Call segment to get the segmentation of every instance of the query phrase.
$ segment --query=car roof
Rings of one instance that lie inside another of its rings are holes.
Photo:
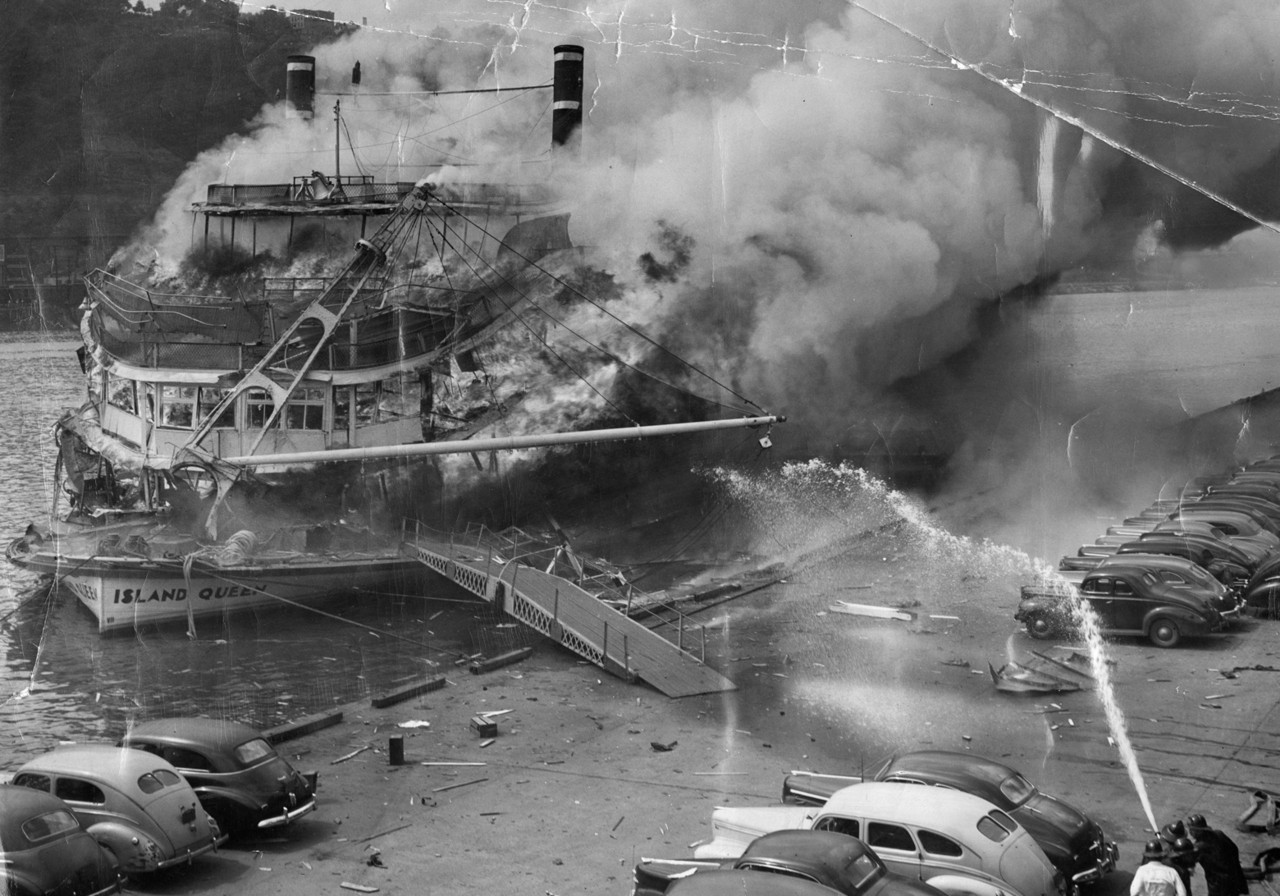
[[[73,744],[60,746],[25,763],[18,771],[34,771],[110,782],[117,786],[127,784],[132,794],[137,795],[137,777],[160,768],[176,771],[166,760],[147,752],[104,744]]]
[[[873,852],[863,842],[846,834],[832,831],[806,830],[781,830],[762,835],[748,845],[742,855],[742,859],[766,859],[783,860],[801,865],[817,866],[830,858],[836,859],[830,866],[843,868],[858,857]]]
[[[917,824],[929,827],[935,826],[940,818],[949,817],[966,826],[972,824],[996,807],[985,799],[960,791],[896,782],[868,782],[848,786],[837,791],[829,798],[822,811],[895,820],[908,824]]]
[[[940,781],[970,787],[974,784],[980,784],[994,794],[999,794],[1000,784],[1010,777],[1018,774],[1015,770],[995,761],[976,755],[946,751],[919,751],[896,757],[876,776],[919,774]]]
[[[1197,570],[1203,575],[1209,575],[1199,565],[1185,558],[1162,554],[1129,553],[1105,558],[1093,572],[1100,574],[1104,574],[1128,568],[1139,571],[1154,569],[1170,569],[1181,572]]]
[[[214,748],[227,752],[248,741],[256,739],[265,739],[259,730],[235,721],[197,717],[176,717],[136,723],[125,734],[120,743],[156,741],[174,745],[196,748]]]
[[[63,801],[46,792],[27,787],[9,784],[0,784],[0,843],[5,844],[8,849],[13,849],[27,841],[26,835],[21,832],[20,826],[33,816],[59,810],[70,811]]]
[[[785,875],[738,870],[707,870],[675,881],[667,892],[673,896],[829,896],[838,892],[817,882]]]

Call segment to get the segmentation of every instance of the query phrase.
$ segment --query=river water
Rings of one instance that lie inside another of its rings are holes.
[[[132,718],[185,714],[227,716],[264,727],[360,698],[434,671],[450,672],[458,655],[468,649],[467,613],[440,613],[449,606],[417,596],[390,595],[357,603],[337,617],[280,611],[198,626],[195,640],[180,627],[131,636],[100,637],[89,614],[66,594],[45,595],[34,578],[6,564],[0,599],[0,741],[10,769],[61,740],[116,738]],[[1043,345],[1039,375],[1077,392],[1081,401],[1120,387],[1167,398],[1198,412],[1280,384],[1273,356],[1280,332],[1274,309],[1274,290],[1243,290],[1053,296],[1015,313],[1008,337]],[[73,335],[27,334],[0,341],[0,420],[0,482],[0,538],[18,536],[29,521],[45,521],[52,493],[51,426],[62,408],[79,404],[82,388]],[[452,617],[454,631],[436,631]]]
[[[66,592],[49,597],[36,578],[6,563],[0,597],[0,745],[10,770],[63,739],[85,740],[118,737],[131,719],[181,714],[231,717],[265,727],[376,693],[437,670],[450,672],[470,632],[452,633],[436,631],[432,619],[449,605],[404,594],[366,598],[346,610],[328,607],[336,616],[281,611],[197,624],[197,638],[189,639],[181,626],[132,636],[99,636],[93,618]],[[9,336],[0,345],[0,416],[5,422],[0,434],[0,531],[5,539],[18,536],[29,521],[46,522],[53,489],[52,425],[61,409],[79,404],[83,387],[72,337]]]

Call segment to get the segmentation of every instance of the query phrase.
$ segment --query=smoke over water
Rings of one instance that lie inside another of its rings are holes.
[[[987,1],[868,5],[887,22],[847,3],[801,3],[566,4],[480,3],[389,5],[385,22],[315,51],[319,81],[314,121],[289,119],[279,104],[265,108],[249,130],[199,158],[173,190],[156,220],[115,262],[119,272],[177,276],[192,239],[189,205],[209,183],[285,182],[296,173],[333,170],[332,94],[338,92],[360,169],[382,180],[412,180],[427,173],[492,180],[552,180],[571,209],[574,242],[598,250],[593,263],[619,288],[616,312],[723,383],[790,418],[786,442],[798,451],[824,452],[859,442],[865,431],[926,432],[941,454],[962,456],[991,417],[1033,406],[1041,419],[1078,416],[1091,408],[1055,408],[1050,396],[1017,377],[984,381],[977,397],[951,360],[984,350],[992,304],[1028,286],[1032,296],[1063,271],[1132,268],[1138,251],[1218,242],[1252,223],[1237,215],[1189,216],[1217,205],[1025,100],[1056,108],[1265,217],[1274,205],[1276,67],[1260,24],[1278,27],[1260,3],[1147,3],[1111,11],[1083,1],[1015,6]],[[410,91],[541,84],[549,81],[552,44],[585,45],[587,105],[579,159],[551,161],[547,94],[426,97]],[[1004,343],[1005,360],[1034,368],[1036,346]],[[312,273],[335,255],[281,260],[289,272]],[[1038,443],[1040,432],[1007,431],[1013,450]],[[690,385],[717,401],[728,397],[703,382]],[[354,62],[362,62],[362,84],[348,83]]]

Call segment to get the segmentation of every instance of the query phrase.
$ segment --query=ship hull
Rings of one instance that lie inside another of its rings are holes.
[[[12,557],[14,563],[35,573],[55,576],[95,618],[99,633],[129,631],[154,625],[189,624],[202,619],[253,610],[300,609],[364,600],[380,594],[421,594],[424,582],[432,576],[419,561],[401,556],[397,550],[328,556],[299,555],[259,558],[242,564],[222,566],[197,562],[186,564],[183,559],[156,559],[141,557],[99,557],[53,550],[38,550]]]

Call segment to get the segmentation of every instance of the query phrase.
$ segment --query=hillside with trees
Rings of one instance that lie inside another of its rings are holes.
[[[264,104],[284,96],[286,58],[355,27],[303,19],[274,8],[247,14],[232,0],[164,0],[156,10],[124,0],[4,0],[0,44],[0,243],[77,245],[88,264],[101,263],[124,237],[152,214],[181,171],[197,154],[246,126]]]

